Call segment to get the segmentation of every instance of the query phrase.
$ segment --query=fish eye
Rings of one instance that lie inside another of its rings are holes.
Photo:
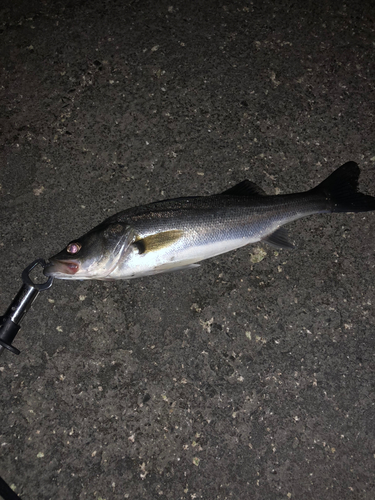
[[[82,247],[82,245],[80,243],[76,242],[75,243],[71,243],[67,246],[66,251],[71,254],[75,254],[79,252],[79,251]]]

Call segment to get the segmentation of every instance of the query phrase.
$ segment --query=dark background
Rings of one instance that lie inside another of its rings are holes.
[[[55,282],[51,290],[42,294],[26,318],[14,344],[23,352],[17,357],[5,352],[0,361],[1,391],[0,475],[26,500],[111,499],[371,499],[375,498],[374,287],[374,213],[310,217],[290,225],[289,232],[297,247],[293,252],[262,246],[247,247],[203,263],[199,269],[125,282]],[[20,272],[37,257],[48,258],[109,215],[126,208],[164,198],[217,193],[248,177],[271,194],[295,192],[311,188],[347,160],[357,161],[362,169],[360,190],[375,194],[374,88],[375,76],[375,11],[374,2],[342,1],[255,2],[241,1],[2,1],[0,10],[1,50],[1,111],[0,162],[1,274],[0,309],[4,312],[21,283]]]

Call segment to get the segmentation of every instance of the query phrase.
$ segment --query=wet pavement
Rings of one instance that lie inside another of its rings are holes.
[[[1,427],[0,474],[24,500],[210,499],[373,499],[375,447],[374,392],[375,214],[339,214],[303,219],[287,227],[296,248],[293,252],[256,244],[204,262],[200,268],[125,282],[56,282],[37,299],[14,342],[22,354],[4,353],[0,360]],[[297,192],[314,186],[347,160],[357,161],[361,167],[360,190],[375,195],[374,87],[375,75],[375,9],[372,2],[261,2],[47,1],[4,1],[0,9],[1,43],[0,237],[1,270],[0,311],[4,312],[21,284],[21,271],[37,257],[47,258],[108,216],[126,208],[160,199],[220,192],[248,177],[270,194]]]

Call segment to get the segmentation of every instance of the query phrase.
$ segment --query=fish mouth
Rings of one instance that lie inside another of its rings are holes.
[[[43,274],[48,277],[60,278],[61,277],[69,278],[69,276],[75,275],[79,269],[79,265],[78,261],[73,260],[69,261],[63,261],[55,259],[50,259],[43,271]]]

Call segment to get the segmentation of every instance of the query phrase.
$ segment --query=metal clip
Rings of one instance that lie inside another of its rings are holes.
[[[32,281],[29,274],[39,263],[44,268],[48,264],[42,259],[37,259],[25,268],[22,274],[22,279],[24,283],[8,308],[4,315],[0,317],[0,356],[5,348],[17,355],[21,352],[11,344],[12,343],[20,328],[19,324],[37,297],[40,292],[49,289],[52,285],[54,279],[50,276],[45,283],[37,284]]]

